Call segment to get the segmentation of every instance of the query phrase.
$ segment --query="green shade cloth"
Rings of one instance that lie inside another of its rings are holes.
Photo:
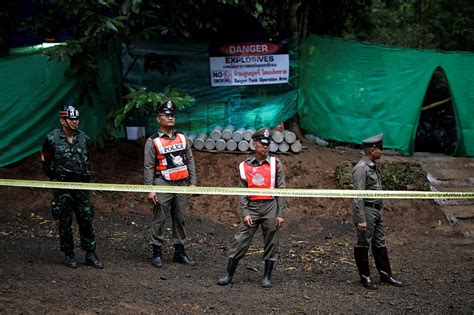
[[[69,102],[77,103],[79,91],[79,82],[63,75],[68,64],[57,61],[48,61],[47,57],[40,54],[22,55],[0,58],[0,167],[13,163],[40,150],[43,138],[47,132],[55,128],[60,128],[59,119],[59,109],[62,104]],[[120,73],[119,57],[110,57],[108,61],[99,62],[100,83],[101,95],[91,97],[93,104],[79,106],[81,122],[80,126],[93,140],[103,127],[106,120],[107,110],[116,105],[119,99],[121,78]]]
[[[398,150],[403,155],[413,155],[415,137],[421,110],[427,88],[435,70],[440,66],[444,71],[448,79],[457,125],[457,141],[455,156],[474,156],[474,54],[470,53],[426,51],[396,48],[355,42],[317,36],[311,36],[304,40],[301,46],[300,69],[300,94],[298,109],[301,125],[308,133],[313,133],[323,137],[343,142],[360,143],[363,139],[384,132],[384,146]]]
[[[124,67],[123,72],[128,74],[123,84],[136,88],[145,87],[149,90],[160,92],[167,87],[176,88],[188,93],[196,99],[187,109],[176,112],[176,128],[183,132],[208,133],[217,125],[223,126],[232,125],[236,127],[251,128],[273,127],[287,120],[296,114],[297,104],[297,93],[290,84],[261,85],[257,86],[211,87],[210,82],[209,56],[207,43],[197,42],[175,43],[170,42],[166,43],[146,43],[134,49],[133,54],[138,57],[135,62],[130,56],[124,56],[123,61]],[[144,56],[150,53],[154,53],[161,56],[170,56],[179,57],[181,64],[177,66],[176,71],[170,77],[162,75],[157,71],[144,71]],[[151,113],[145,125],[148,134],[155,132],[158,127],[153,113]],[[291,71],[294,80],[297,66],[297,61],[290,63]]]

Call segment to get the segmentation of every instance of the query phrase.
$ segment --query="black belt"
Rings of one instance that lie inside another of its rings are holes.
[[[274,198],[270,199],[263,199],[253,200],[249,200],[249,203],[261,203],[273,201],[276,199]]]
[[[373,208],[380,210],[382,207],[382,203],[378,203],[365,201],[364,204],[365,206]]]

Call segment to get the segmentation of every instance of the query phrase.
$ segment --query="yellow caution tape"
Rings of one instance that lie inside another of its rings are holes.
[[[447,98],[447,99],[433,103],[421,108],[422,112],[424,110],[430,109],[437,106],[441,105],[450,101],[451,99],[452,98]]]
[[[0,179],[0,186],[58,189],[107,191],[150,193],[148,192],[165,193],[194,194],[215,195],[264,195],[294,197],[344,198],[369,198],[392,199],[474,199],[474,192],[439,192],[417,191],[352,190],[318,189],[263,189],[228,187],[209,187],[187,186],[160,186],[117,184],[89,183],[23,180],[6,179]]]

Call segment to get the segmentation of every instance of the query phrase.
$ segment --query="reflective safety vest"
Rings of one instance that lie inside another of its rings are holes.
[[[240,175],[243,180],[247,182],[249,188],[276,188],[276,157],[270,157],[270,163],[265,163],[259,166],[251,166],[245,161],[240,163],[239,167]],[[264,200],[273,199],[273,196],[253,196],[249,196],[249,200]]]
[[[185,148],[186,150],[186,137],[178,132],[176,138],[172,140],[159,137],[152,139],[156,149],[156,156],[155,169],[160,172],[164,179],[172,181],[180,180],[189,177],[188,169],[186,164]]]

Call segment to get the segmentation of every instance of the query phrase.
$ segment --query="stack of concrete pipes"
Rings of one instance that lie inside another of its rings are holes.
[[[217,126],[208,134],[203,133],[201,134],[190,133],[187,136],[193,147],[198,150],[236,151],[246,152],[254,149],[252,141],[252,136],[255,131],[254,129],[236,128],[231,125],[225,127]],[[271,144],[269,148],[270,152],[288,152],[299,153],[302,149],[302,145],[296,138],[295,134],[287,130],[282,131],[273,131]]]

